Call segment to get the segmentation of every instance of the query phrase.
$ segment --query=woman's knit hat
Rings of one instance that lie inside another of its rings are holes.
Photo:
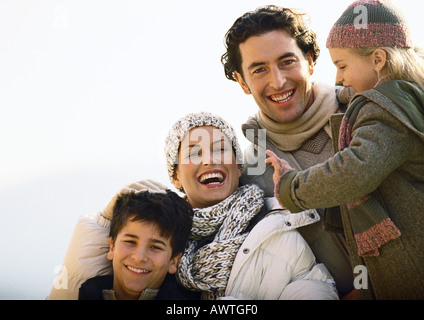
[[[211,126],[221,130],[225,134],[232,144],[233,149],[236,157],[236,163],[242,165],[243,161],[243,155],[234,130],[225,120],[220,117],[207,112],[201,112],[197,113],[191,113],[180,119],[173,125],[166,138],[165,143],[165,153],[169,178],[172,183],[175,169],[178,163],[178,155],[181,143],[190,130],[197,127],[206,126]]]
[[[374,47],[395,47],[412,48],[413,46],[409,25],[401,11],[397,8],[388,0],[359,0],[351,4],[332,27],[327,40],[326,48],[351,48]]]

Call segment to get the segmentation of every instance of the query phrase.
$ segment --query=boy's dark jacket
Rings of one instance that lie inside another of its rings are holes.
[[[174,275],[168,274],[167,275],[162,285],[159,290],[156,300],[196,300],[200,299],[200,293],[196,292],[190,291],[181,286],[176,280]],[[103,295],[103,289],[112,289],[113,285],[113,275],[107,275],[105,276],[98,276],[90,279],[85,282],[81,286],[79,290],[79,300],[104,300]]]

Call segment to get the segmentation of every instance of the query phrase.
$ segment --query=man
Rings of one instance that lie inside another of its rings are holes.
[[[308,28],[301,13],[294,10],[275,6],[265,6],[245,14],[236,21],[227,33],[225,39],[227,51],[221,58],[228,79],[237,81],[246,94],[252,95],[259,108],[258,113],[249,119],[242,127],[244,134],[252,143],[245,151],[245,168],[241,180],[243,184],[254,183],[261,187],[267,196],[274,196],[273,169],[269,164],[263,173],[253,175],[249,173],[249,168],[255,166],[256,153],[269,149],[298,169],[304,169],[325,161],[334,154],[333,141],[337,142],[337,136],[331,133],[330,118],[334,113],[342,112],[344,106],[340,104],[338,98],[343,92],[331,86],[311,82],[310,78],[314,71],[314,67],[320,52],[315,33]],[[325,264],[335,279],[340,297],[347,296],[353,289],[353,274],[346,248],[342,225],[338,215],[326,214],[320,209],[321,222],[298,229],[310,246],[318,261]],[[266,146],[261,147],[258,141],[258,129],[266,129]],[[250,128],[256,132],[253,137],[248,134]]]

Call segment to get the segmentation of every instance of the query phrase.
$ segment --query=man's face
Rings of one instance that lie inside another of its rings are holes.
[[[293,37],[283,30],[275,30],[264,34],[248,38],[245,42],[240,44],[239,47],[242,59],[242,64],[243,78],[239,73],[235,72],[235,77],[238,82],[246,94],[251,94],[259,107],[265,115],[277,122],[282,123],[289,123],[295,121],[309,108],[313,101],[312,88],[310,77],[313,73],[313,60],[310,53],[307,54],[306,58]]]
[[[138,299],[145,288],[153,289],[158,289],[161,285],[168,272],[172,274],[177,271],[177,265],[182,254],[172,257],[172,249],[169,238],[164,238],[161,234],[160,230],[156,225],[141,221],[132,221],[130,217],[125,226],[119,233],[113,245],[111,238],[110,249],[107,255],[108,259],[113,261],[113,267],[114,275],[113,286],[117,299],[122,300]]]

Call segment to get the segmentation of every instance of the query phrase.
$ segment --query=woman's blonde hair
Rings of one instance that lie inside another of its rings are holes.
[[[353,53],[363,57],[369,57],[377,49],[381,49],[385,51],[387,55],[387,59],[385,67],[385,74],[376,85],[393,80],[403,80],[417,83],[424,91],[424,52],[421,48],[417,47],[413,49],[411,48],[389,47],[367,47],[365,48],[353,48],[351,49]]]

